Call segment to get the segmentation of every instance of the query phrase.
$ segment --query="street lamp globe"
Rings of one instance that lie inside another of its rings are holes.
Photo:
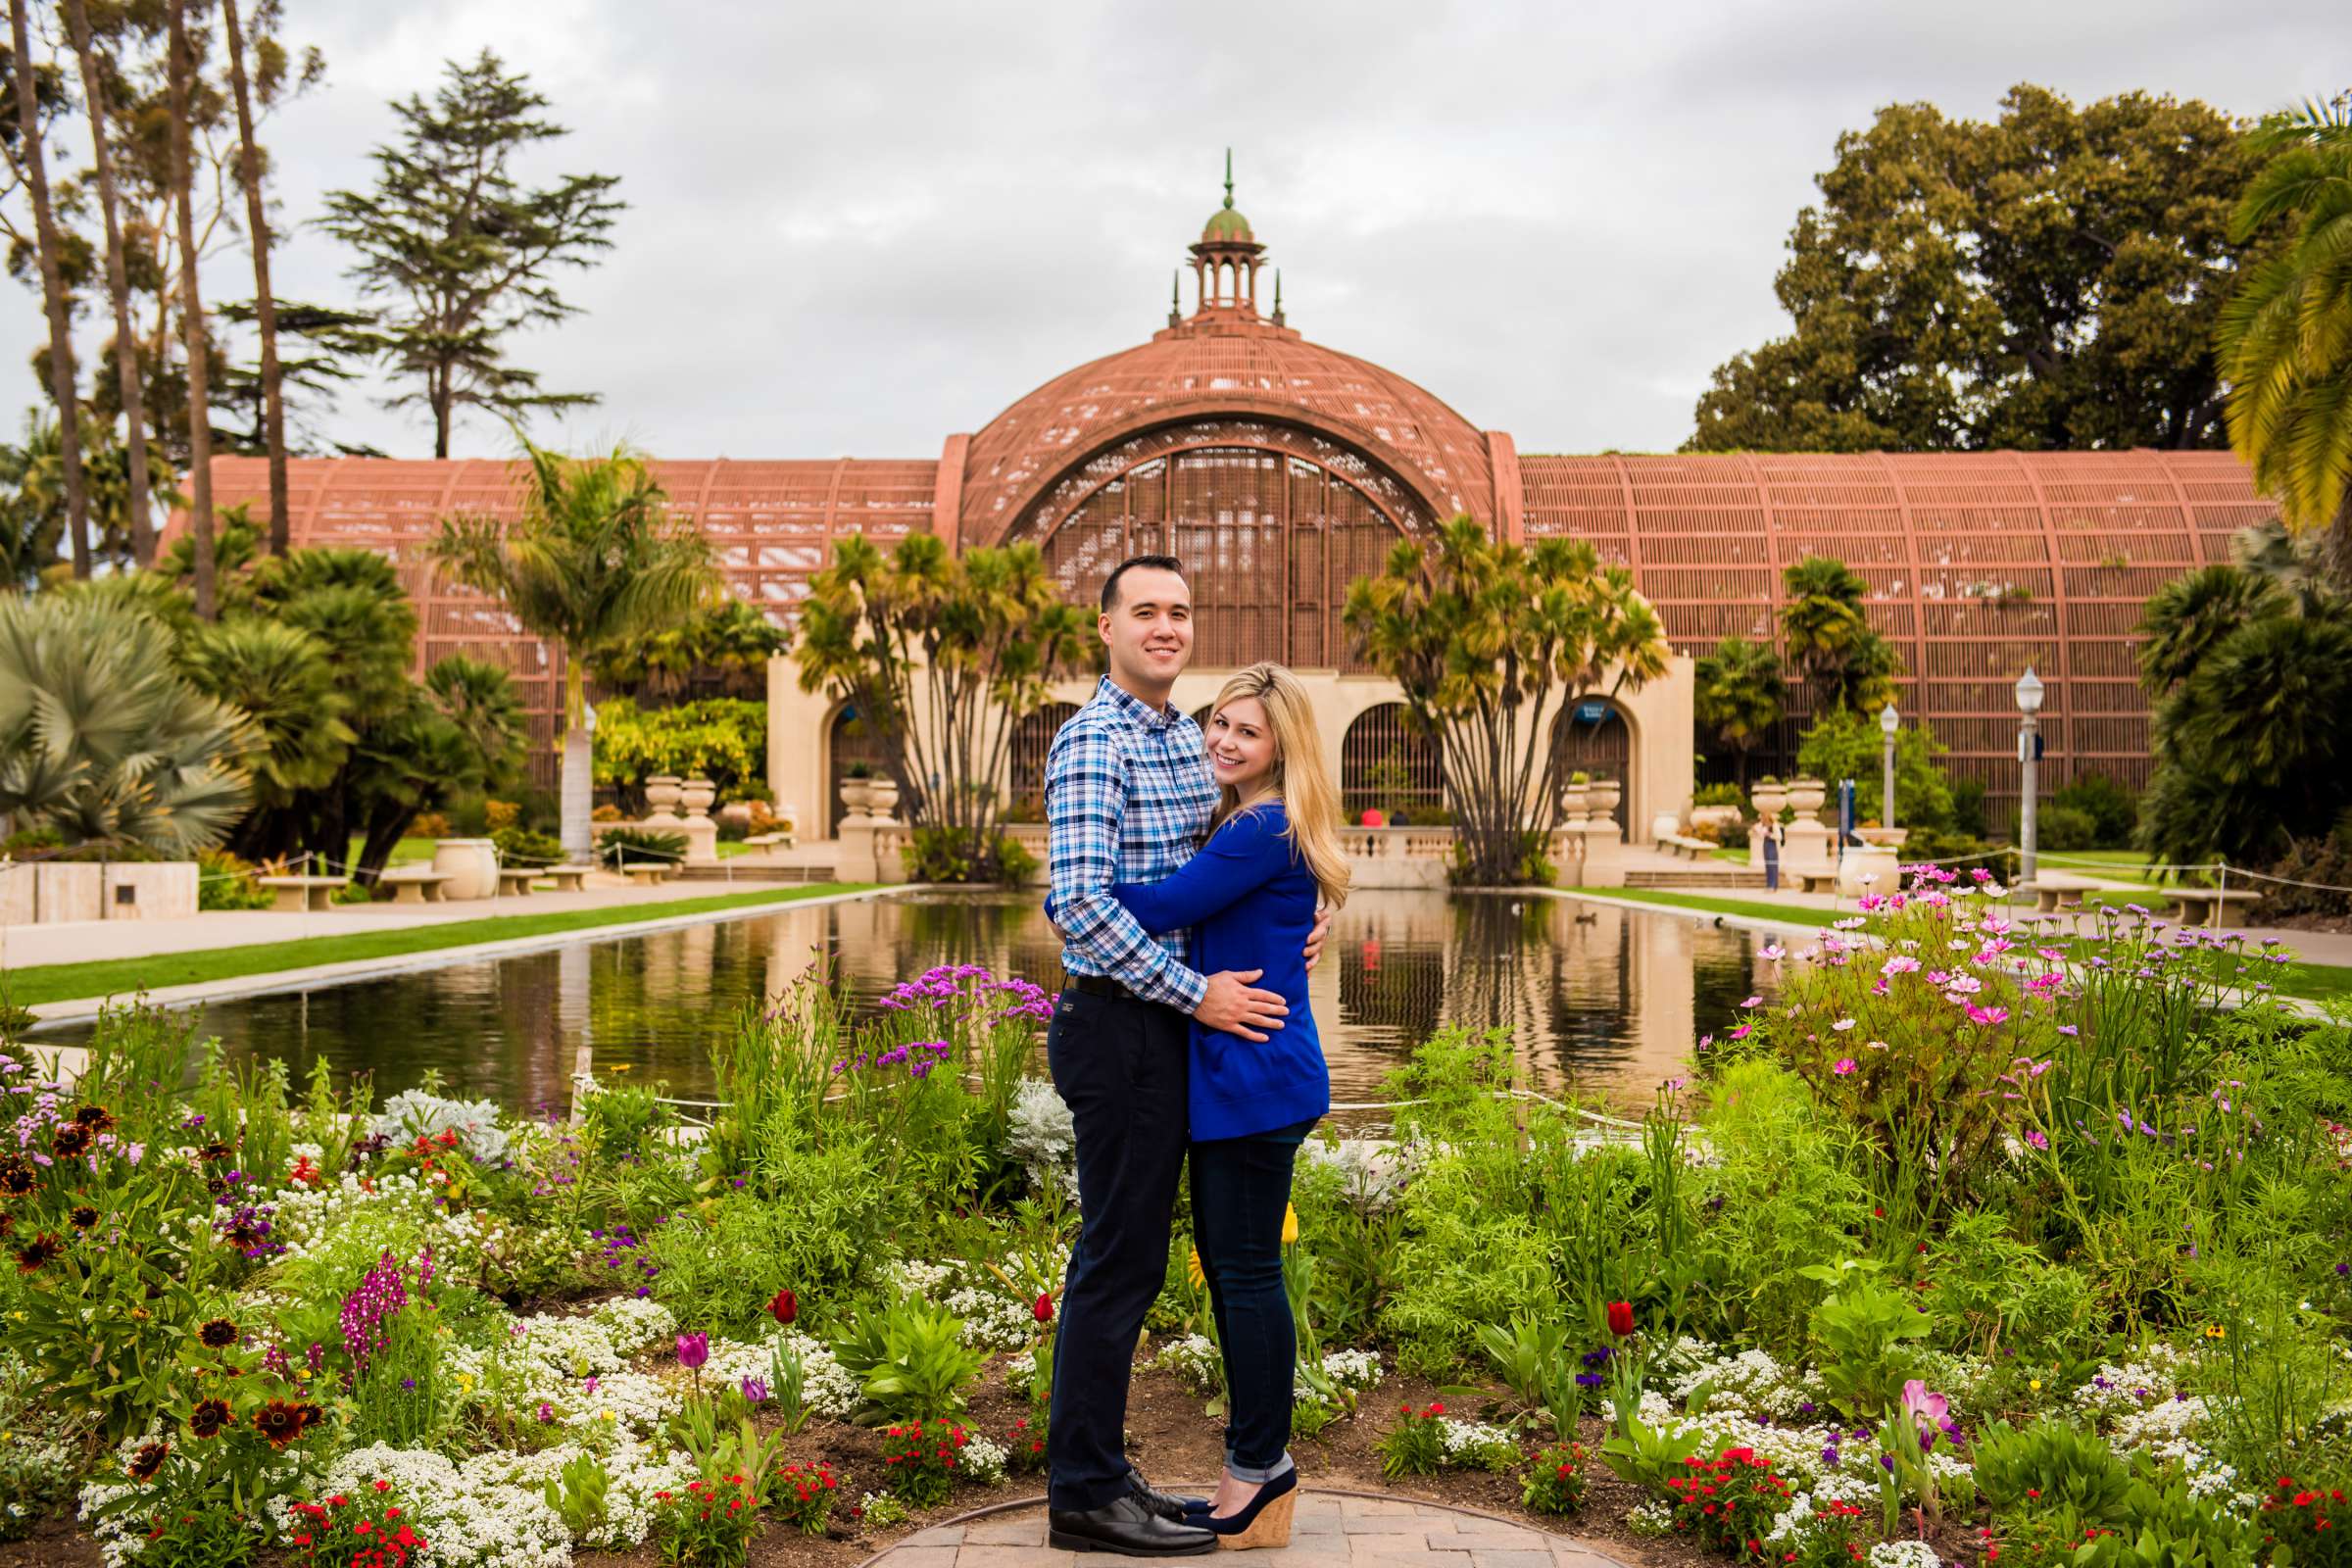
[[[2030,666],[2017,682],[2015,689],[2015,699],[2021,712],[2030,715],[2038,711],[2043,700],[2044,684]]]
[[[1880,726],[1886,737],[1891,738],[1896,734],[1899,728],[1899,715],[1896,708],[1890,700],[1883,709],[1879,716]]]

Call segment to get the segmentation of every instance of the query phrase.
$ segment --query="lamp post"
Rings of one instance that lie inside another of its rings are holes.
[[[2044,685],[2030,666],[2015,685],[2015,697],[2020,713],[2019,752],[2022,774],[2021,815],[2020,819],[2021,884],[2033,884],[2036,874],[2036,840],[2035,794],[2038,741],[2036,717],[2044,696]]]
[[[1882,823],[1886,829],[1896,827],[1895,807],[1895,747],[1900,715],[1890,700],[1879,715],[1880,726],[1884,735]]]

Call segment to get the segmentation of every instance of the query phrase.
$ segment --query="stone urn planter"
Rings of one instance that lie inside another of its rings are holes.
[[[684,781],[680,794],[680,804],[686,815],[690,817],[706,815],[717,797],[715,783],[706,778],[692,778]]]
[[[1886,847],[1899,850],[1907,839],[1910,829],[1900,826],[1892,828],[1870,826],[1861,826],[1856,829],[1857,835],[1867,844]]]
[[[869,777],[845,777],[839,784],[839,795],[846,812],[852,817],[862,818],[872,816],[872,790],[876,781]]]
[[[1788,787],[1788,805],[1802,818],[1815,818],[1827,800],[1826,784],[1818,778],[1799,777],[1790,781]]]
[[[901,796],[901,790],[896,781],[883,774],[868,780],[868,813],[878,818],[887,819],[892,817]]]
[[[645,791],[649,808],[646,820],[672,823],[678,820],[676,812],[682,794],[680,777],[673,775],[654,775],[645,781]]]
[[[1760,820],[1769,825],[1777,823],[1782,810],[1788,803],[1788,790],[1778,782],[1758,783],[1751,792],[1751,802]]]
[[[1590,809],[1590,785],[1572,784],[1563,788],[1561,793],[1563,824],[1578,823],[1587,819]]]
[[[1611,818],[1622,798],[1622,785],[1613,779],[1592,782],[1587,789],[1591,813],[1593,820],[1603,820]]]

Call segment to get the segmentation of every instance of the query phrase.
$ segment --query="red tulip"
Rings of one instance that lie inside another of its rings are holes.
[[[1611,1333],[1620,1338],[1631,1335],[1635,1329],[1634,1311],[1630,1302],[1616,1301],[1608,1304],[1606,1310],[1607,1324]]]
[[[1054,1303],[1050,1293],[1040,1293],[1033,1306],[1033,1318],[1041,1325],[1051,1323],[1054,1315]]]
[[[790,1288],[781,1288],[767,1304],[767,1310],[781,1326],[790,1326],[797,1317],[797,1298]]]

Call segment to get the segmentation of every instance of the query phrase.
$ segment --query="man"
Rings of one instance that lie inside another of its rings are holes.
[[[1184,1500],[1152,1489],[1124,1459],[1125,1410],[1133,1358],[1145,1316],[1165,1276],[1176,1189],[1188,1142],[1188,1017],[1254,1041],[1284,1026],[1281,995],[1252,986],[1260,970],[1200,974],[1187,966],[1185,933],[1152,937],[1108,894],[1114,881],[1157,881],[1184,864],[1204,838],[1218,798],[1199,726],[1168,702],[1193,648],[1192,601],[1177,559],[1144,555],[1120,563],[1102,585],[1099,625],[1109,665],[1093,701],[1059,729],[1049,755],[1046,781],[1051,887],[1046,910],[1063,936],[1066,978],[1047,1039],[1053,1080],[1073,1114],[1082,1230],[1068,1269],[1056,1339],[1049,1434],[1051,1541],[1054,1547],[1150,1556],[1211,1551],[1216,1536],[1185,1522]],[[1307,947],[1310,964],[1323,941],[1320,921]]]

